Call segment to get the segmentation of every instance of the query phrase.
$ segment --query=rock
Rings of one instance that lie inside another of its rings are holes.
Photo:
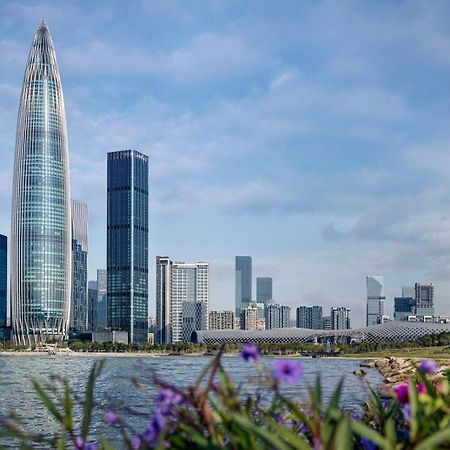
[[[362,369],[357,369],[359,370],[355,370],[353,373],[354,375],[361,376],[365,376],[366,374],[366,372]]]
[[[408,373],[402,373],[404,374],[399,374],[386,377],[385,380],[388,384],[398,383],[402,381],[404,381],[408,379]]]
[[[393,390],[391,385],[387,385],[387,384],[382,383],[377,385],[377,392],[381,398],[385,399],[387,398],[391,398],[393,393]]]
[[[373,360],[368,360],[360,363],[360,367],[371,368],[375,368],[376,364],[377,363]]]

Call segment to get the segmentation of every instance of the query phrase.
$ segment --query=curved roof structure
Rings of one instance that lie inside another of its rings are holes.
[[[450,331],[450,324],[411,322],[390,321],[383,324],[376,325],[354,329],[342,330],[317,330],[297,328],[286,328],[258,331],[234,330],[195,331],[192,337],[192,341],[196,343],[216,344],[229,343],[241,343],[250,342],[258,344],[265,343],[291,343],[312,342],[317,340],[340,339],[346,339],[361,342],[398,342],[415,339],[427,335]]]

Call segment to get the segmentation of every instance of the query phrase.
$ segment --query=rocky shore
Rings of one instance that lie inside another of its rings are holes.
[[[379,358],[362,362],[360,365],[363,368],[377,368],[384,377],[384,383],[378,385],[377,388],[379,394],[383,397],[392,397],[393,388],[397,385],[406,381],[409,377],[415,373],[420,362],[420,360],[395,357],[387,357],[385,358]],[[437,361],[439,368],[436,373],[429,377],[430,381],[436,383],[445,378],[445,374],[450,368],[450,360],[444,361]]]

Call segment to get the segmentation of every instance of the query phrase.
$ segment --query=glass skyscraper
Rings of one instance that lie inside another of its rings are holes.
[[[133,150],[125,150],[108,153],[107,170],[107,321],[108,327],[128,331],[130,343],[142,343],[147,342],[148,325],[148,156]]]
[[[382,323],[382,318],[384,314],[384,304],[385,300],[384,293],[384,276],[367,276],[366,280],[367,286],[367,298],[366,321],[366,325],[369,326],[378,324]]]
[[[249,256],[235,256],[235,299],[236,317],[240,316],[241,309],[246,307],[251,304],[252,300],[252,258]]]
[[[0,234],[0,329],[7,327],[7,237]]]
[[[272,278],[268,277],[256,277],[256,299],[257,303],[262,303],[266,304],[273,299],[272,284]]]
[[[35,34],[25,70],[18,117],[14,166],[11,231],[11,312],[14,341],[25,345],[48,340],[61,340],[67,337],[69,321],[72,283],[71,226],[71,213],[68,146],[66,120],[62,87],[53,43],[46,22],[42,19]]]
[[[72,294],[71,317],[70,323],[72,328],[77,331],[84,331],[87,329],[88,313],[88,290],[87,269],[88,247],[88,205],[72,198]]]

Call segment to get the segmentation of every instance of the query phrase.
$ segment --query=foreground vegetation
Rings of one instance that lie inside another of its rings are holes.
[[[120,435],[120,441],[106,436],[97,436],[91,430],[91,416],[103,403],[95,395],[95,386],[105,362],[95,363],[90,373],[83,400],[73,392],[67,380],[56,376],[45,387],[34,381],[35,390],[59,426],[49,435],[48,430],[42,430],[42,434],[30,434],[23,426],[19,418],[13,415],[0,420],[0,437],[12,439],[23,449],[30,449],[37,445],[61,449],[70,446],[78,450],[91,450],[121,448],[140,450],[149,448],[200,449],[262,449],[301,450],[380,449],[393,450],[408,449],[425,450],[450,448],[450,394],[449,379],[443,378],[435,385],[431,380],[438,367],[432,360],[423,361],[414,376],[405,383],[396,385],[391,401],[381,401],[369,387],[369,400],[365,403],[363,415],[356,417],[340,408],[342,382],[339,383],[330,401],[326,404],[323,399],[320,378],[309,389],[308,400],[300,405],[299,399],[286,397],[280,388],[284,384],[301,384],[303,367],[300,362],[290,359],[273,361],[271,371],[260,362],[260,350],[251,344],[244,344],[241,355],[249,366],[249,372],[257,376],[250,379],[254,389],[253,394],[244,394],[243,390],[233,382],[222,366],[222,349],[193,384],[187,387],[175,386],[154,376],[149,387],[134,381],[135,386],[153,407],[148,414],[148,424],[142,431],[126,420],[132,404],[122,410],[109,410],[104,417],[105,422],[115,429],[111,435]],[[81,409],[81,419],[75,419]]]

